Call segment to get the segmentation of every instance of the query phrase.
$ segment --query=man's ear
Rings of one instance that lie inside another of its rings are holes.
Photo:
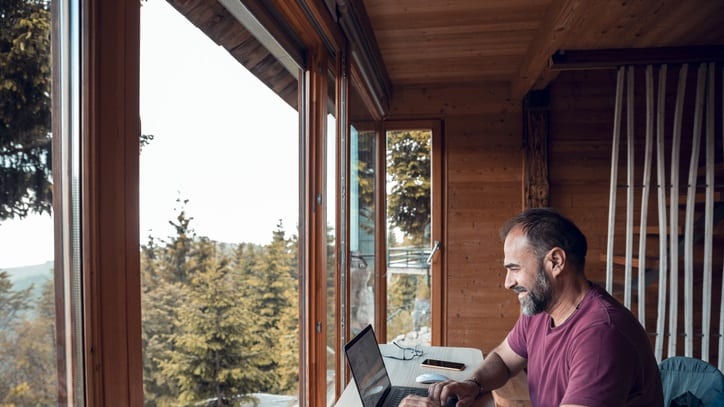
[[[548,261],[551,268],[551,272],[554,277],[559,275],[565,267],[566,263],[566,254],[564,250],[559,247],[555,247],[549,251],[548,256]]]

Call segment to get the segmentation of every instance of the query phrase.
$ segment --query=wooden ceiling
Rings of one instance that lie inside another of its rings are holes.
[[[724,1],[720,0],[618,0],[614,1],[558,0],[362,0],[366,10],[392,86],[443,85],[497,81],[510,82],[513,97],[520,97],[538,81],[544,84],[551,77],[547,73],[549,57],[558,50],[582,50],[622,48],[675,47],[699,45],[724,45]]]
[[[521,99],[528,90],[545,86],[558,73],[549,66],[552,54],[559,50],[585,50],[630,49],[634,49],[668,47],[719,46],[716,51],[724,50],[724,0],[315,0],[338,12],[338,17],[352,8],[362,13],[366,34],[371,31],[374,38],[368,42],[361,38],[353,39],[364,44],[351,45],[374,56],[381,55],[381,68],[371,72],[379,82],[392,89],[410,86],[446,86],[492,82],[509,84],[512,99]],[[192,22],[231,54],[293,107],[297,105],[297,85],[295,76],[290,74],[249,31],[216,0],[167,0]],[[244,4],[255,5],[257,9],[278,7],[289,0],[242,0]]]

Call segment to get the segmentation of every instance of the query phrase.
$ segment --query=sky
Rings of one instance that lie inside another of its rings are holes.
[[[249,72],[224,49],[216,44],[183,17],[165,0],[149,0],[141,3],[141,74],[140,100],[142,133],[154,135],[153,141],[141,151],[140,186],[140,237],[142,245],[150,234],[163,240],[174,234],[168,222],[176,218],[177,199],[188,200],[185,213],[194,218],[190,225],[198,234],[219,241],[231,243],[249,242],[261,244],[268,243],[280,219],[287,234],[297,234],[298,208],[298,113]],[[10,220],[0,223],[0,269],[43,263],[53,258],[52,216],[34,215],[22,220]]]

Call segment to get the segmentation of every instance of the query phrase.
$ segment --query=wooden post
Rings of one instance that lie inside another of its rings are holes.
[[[664,126],[664,120],[666,89],[667,65],[660,66],[659,75],[657,109],[657,182],[659,241],[659,272],[658,305],[655,347],[655,358],[661,363],[663,350],[663,344],[665,333],[666,294],[667,280],[667,268],[668,264],[666,206],[665,153]]]
[[[524,204],[525,208],[549,207],[550,198],[548,168],[548,146],[550,115],[550,97],[548,89],[530,92],[525,96],[523,105],[524,123],[523,139],[524,157],[524,175],[523,179],[524,185]]]
[[[610,182],[609,208],[608,227],[606,262],[606,290],[611,294],[613,290],[613,253],[614,239],[617,183],[618,171],[618,156],[620,132],[620,122],[623,84],[625,68],[622,67],[618,69],[613,131],[611,169]]]

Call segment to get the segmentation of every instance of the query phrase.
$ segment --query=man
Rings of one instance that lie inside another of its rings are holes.
[[[660,376],[647,334],[632,314],[600,287],[588,281],[584,273],[587,245],[585,236],[571,221],[549,209],[529,209],[508,221],[500,231],[504,243],[505,287],[518,294],[522,314],[503,342],[489,354],[468,380],[462,382],[448,381],[430,385],[429,398],[409,396],[400,406],[438,406],[453,397],[458,399],[457,407],[494,405],[489,392],[503,385],[522,369],[526,368],[532,405],[537,407],[562,406],[663,406],[663,397]]]

